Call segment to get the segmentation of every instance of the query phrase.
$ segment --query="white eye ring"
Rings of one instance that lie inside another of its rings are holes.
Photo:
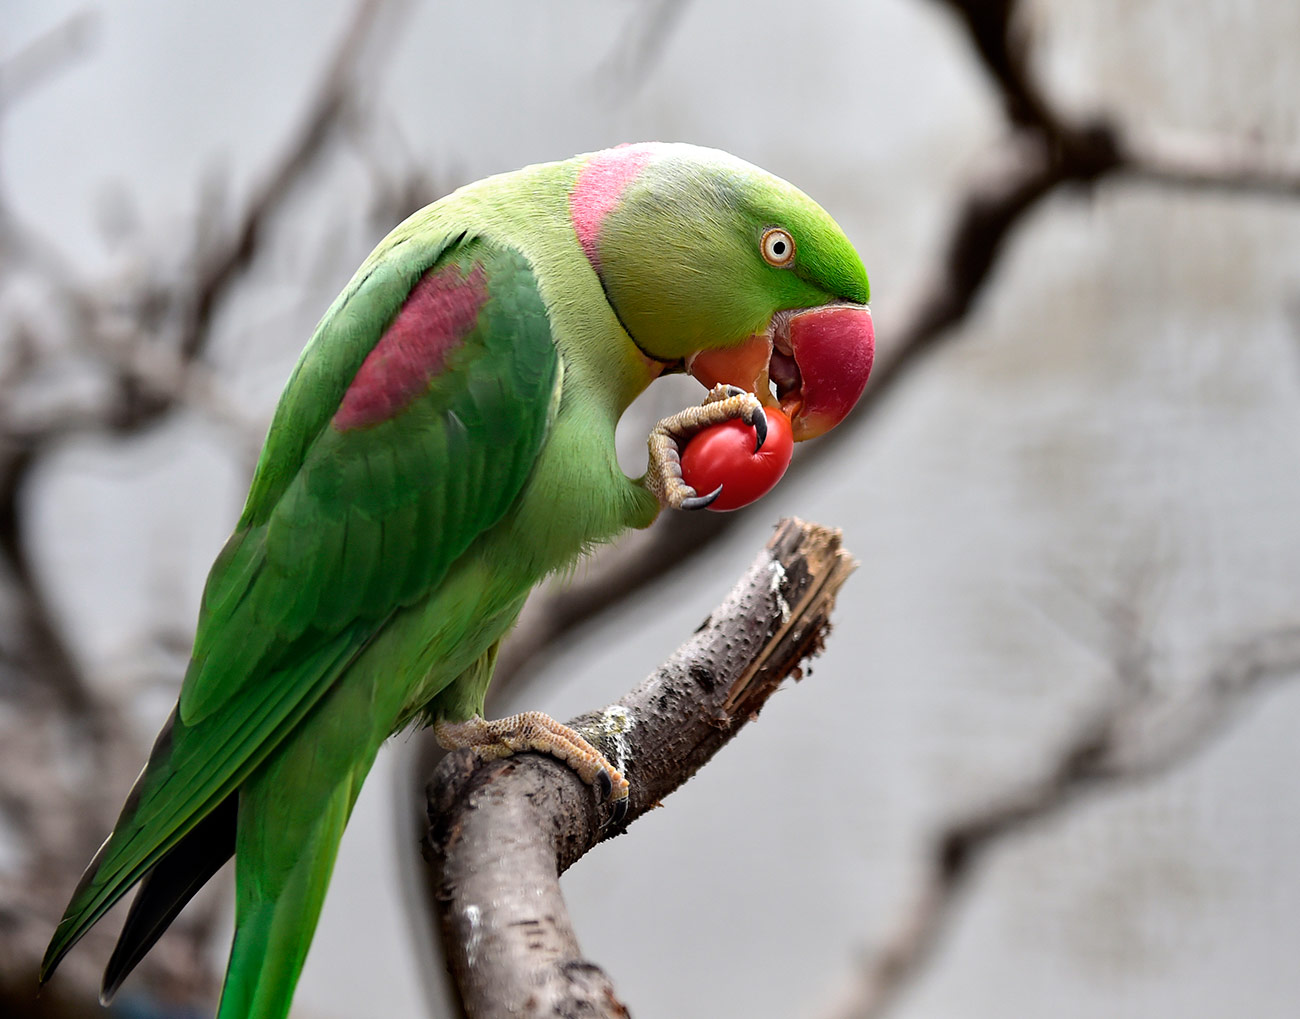
[[[790,233],[781,228],[773,227],[764,231],[760,245],[763,259],[775,267],[786,267],[792,263],[795,255],[795,243]]]

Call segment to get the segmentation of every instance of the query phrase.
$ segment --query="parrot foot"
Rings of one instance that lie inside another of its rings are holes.
[[[658,499],[661,506],[689,510],[705,508],[722,492],[721,486],[711,493],[700,495],[682,480],[680,461],[681,449],[689,439],[704,429],[738,418],[754,428],[757,434],[755,452],[762,448],[767,434],[767,420],[761,403],[755,395],[735,386],[719,384],[713,387],[702,404],[660,420],[651,431],[649,438],[649,465],[645,479],[646,486]]]
[[[534,751],[554,757],[568,765],[585,783],[596,788],[602,800],[613,803],[612,823],[619,824],[627,812],[630,785],[619,770],[578,732],[539,711],[529,711],[489,722],[477,716],[466,721],[453,723],[440,720],[434,724],[434,736],[440,746],[447,750],[470,748],[484,761],[498,760],[519,753]]]

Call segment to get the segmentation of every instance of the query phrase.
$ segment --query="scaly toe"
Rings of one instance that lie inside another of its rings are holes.
[[[732,398],[745,395],[747,391],[734,385],[719,383],[712,388],[705,397],[702,406],[706,406]]]

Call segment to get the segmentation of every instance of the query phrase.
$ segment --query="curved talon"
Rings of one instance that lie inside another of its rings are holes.
[[[703,496],[696,496],[684,499],[679,508],[683,510],[696,510],[705,508],[714,502],[721,494],[723,486],[719,485],[713,492]]]
[[[766,415],[764,410],[760,405],[752,416],[753,420],[748,423],[756,430],[756,444],[753,452],[756,454],[761,450],[767,437],[768,427]]]
[[[630,798],[626,796],[614,803],[611,817],[608,823],[612,826],[616,827],[621,826],[628,813]]]
[[[609,799],[613,791],[613,780],[608,770],[602,770],[597,773],[596,783],[599,802],[603,802]]]

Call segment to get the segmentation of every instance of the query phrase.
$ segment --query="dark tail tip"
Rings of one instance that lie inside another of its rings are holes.
[[[99,998],[101,1005],[108,1005],[129,974],[140,962],[192,897],[234,853],[237,821],[237,794],[231,794],[176,844],[144,877],[105,970]]]

